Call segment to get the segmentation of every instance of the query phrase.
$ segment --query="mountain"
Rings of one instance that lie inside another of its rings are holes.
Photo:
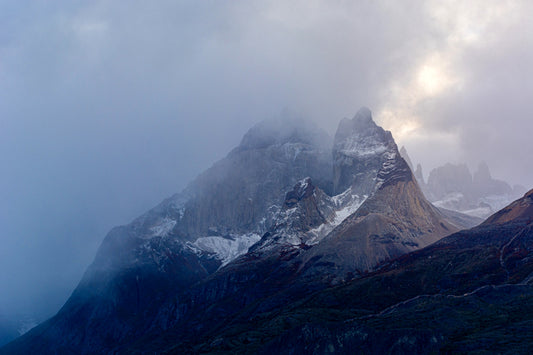
[[[139,351],[189,351],[197,340],[238,319],[262,312],[274,312],[285,305],[303,299],[310,292],[318,292],[374,272],[391,259],[434,242],[446,235],[472,224],[472,218],[446,215],[432,206],[424,197],[408,165],[400,155],[391,134],[375,124],[369,109],[363,108],[351,119],[342,119],[333,141],[320,129],[300,121],[271,121],[258,124],[245,135],[239,146],[193,181],[184,191],[169,198],[128,225],[115,228],[107,235],[80,283],[58,314],[2,349],[4,353],[131,353]]]
[[[310,176],[330,191],[331,169],[328,146],[330,140],[325,132],[304,122],[289,120],[263,122],[251,129],[243,138],[241,144],[191,183],[182,193],[174,195],[128,225],[115,228],[107,235],[99,249],[94,261],[69,299],[56,316],[25,336],[31,346],[27,351],[36,352],[54,348],[60,351],[82,353],[112,349],[119,344],[134,340],[152,326],[159,308],[170,295],[178,294],[209,275],[239,255],[247,251],[248,247],[259,240],[281,208],[284,193],[303,177]]]
[[[518,185],[511,187],[508,183],[493,178],[486,162],[481,162],[473,174],[465,164],[446,164],[430,171],[427,181],[425,183],[421,165],[417,165],[415,176],[426,197],[438,208],[451,210],[477,217],[485,218],[502,208],[525,193],[525,187]],[[411,161],[406,149],[402,147],[401,154],[404,159]]]
[[[306,272],[320,274],[322,278],[327,273],[324,267],[335,269],[335,274],[342,279],[352,275],[367,272],[383,261],[419,248],[426,246],[459,229],[447,220],[444,215],[430,204],[424,197],[406,161],[402,158],[390,133],[383,130],[372,121],[369,111],[360,111],[351,121],[343,120],[339,126],[334,143],[334,162],[335,176],[351,176],[353,183],[349,187],[356,193],[369,195],[357,210],[347,218],[329,234],[328,238],[307,253],[303,261]]]

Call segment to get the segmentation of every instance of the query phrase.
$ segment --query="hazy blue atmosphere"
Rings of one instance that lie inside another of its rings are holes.
[[[285,110],[318,123],[332,134],[341,118],[350,117],[363,105],[371,108],[376,122],[392,132],[399,145],[405,144],[414,163],[421,162],[426,172],[447,162],[464,162],[472,166],[486,160],[494,177],[532,189],[533,75],[533,1],[398,1],[332,1],[259,2],[253,1],[176,1],[0,1],[0,290],[0,312],[50,315],[58,310],[78,282],[110,227],[124,224],[183,187],[200,172],[225,155],[254,123],[280,115]]]

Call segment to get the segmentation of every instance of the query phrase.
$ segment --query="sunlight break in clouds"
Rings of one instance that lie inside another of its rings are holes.
[[[441,158],[454,162],[461,154],[458,148],[460,132],[448,124],[448,132],[442,132],[442,126],[432,114],[431,106],[448,97],[460,97],[462,90],[468,90],[468,86],[472,84],[470,76],[462,67],[467,52],[484,45],[506,29],[507,24],[517,21],[519,2],[450,2],[434,1],[426,4],[425,13],[432,21],[430,31],[443,36],[444,42],[436,48],[430,41],[425,53],[411,69],[407,75],[393,78],[388,85],[389,93],[375,116],[383,125],[392,131],[399,143],[417,148],[426,139],[426,144],[441,145],[441,149],[447,150],[450,154]],[[415,148],[414,156],[418,155]]]

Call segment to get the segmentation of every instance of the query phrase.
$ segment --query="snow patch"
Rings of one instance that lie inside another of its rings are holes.
[[[359,196],[355,195],[357,199],[354,199],[353,203],[348,205],[341,209],[337,211],[336,211],[334,220],[331,225],[337,226],[338,225],[348,217],[357,211],[357,210],[367,198],[365,194],[361,199]]]
[[[150,237],[161,236],[163,237],[168,235],[176,224],[176,221],[167,217],[159,221],[159,223],[151,227],[150,230],[152,233]]]
[[[374,155],[378,155],[382,154],[388,150],[387,146],[373,137],[362,137],[356,134],[354,134],[346,138],[342,143],[342,149],[338,150],[342,153],[348,156],[355,157],[360,157],[364,158],[369,157]]]
[[[218,259],[222,262],[222,266],[227,264],[239,256],[245,254],[251,246],[261,239],[259,235],[255,233],[249,233],[242,235],[230,235],[229,237],[211,236],[198,238],[194,243],[188,243],[188,246],[195,251],[203,251],[215,254]]]
[[[304,150],[304,145],[300,143],[284,143],[282,147],[285,158],[289,161],[295,161],[300,153]]]
[[[349,188],[340,194],[335,196],[332,198],[335,204],[338,208],[335,213],[335,217],[331,224],[336,226],[349,216],[357,211],[362,204],[368,197],[367,195],[360,196],[354,193],[352,189]]]
[[[432,202],[436,207],[443,208],[449,208],[447,209],[453,208],[454,205],[459,203],[464,199],[464,195],[463,194],[459,192],[454,192],[456,193],[450,193],[446,195],[443,199],[436,201]]]
[[[501,195],[491,195],[480,198],[480,202],[490,205],[493,211],[497,211],[500,210],[505,207],[511,203],[516,199],[511,196],[507,194],[503,194]]]
[[[459,211],[459,212],[472,216],[482,218],[484,219],[493,213],[492,209],[489,207],[478,207],[478,208],[467,210]]]
[[[313,245],[318,243],[347,218],[358,210],[359,208],[367,198],[367,195],[360,196],[354,193],[350,187],[342,193],[331,198],[335,204],[336,210],[333,219],[308,232],[305,244],[309,245]]]

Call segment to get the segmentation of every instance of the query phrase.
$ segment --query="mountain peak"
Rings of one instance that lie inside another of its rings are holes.
[[[353,119],[342,119],[335,135],[333,151],[334,165],[334,190],[336,194],[341,193],[351,186],[357,186],[356,194],[369,195],[374,191],[377,174],[387,160],[399,156],[398,150],[391,133],[376,125],[368,108],[363,107],[356,114]]]

